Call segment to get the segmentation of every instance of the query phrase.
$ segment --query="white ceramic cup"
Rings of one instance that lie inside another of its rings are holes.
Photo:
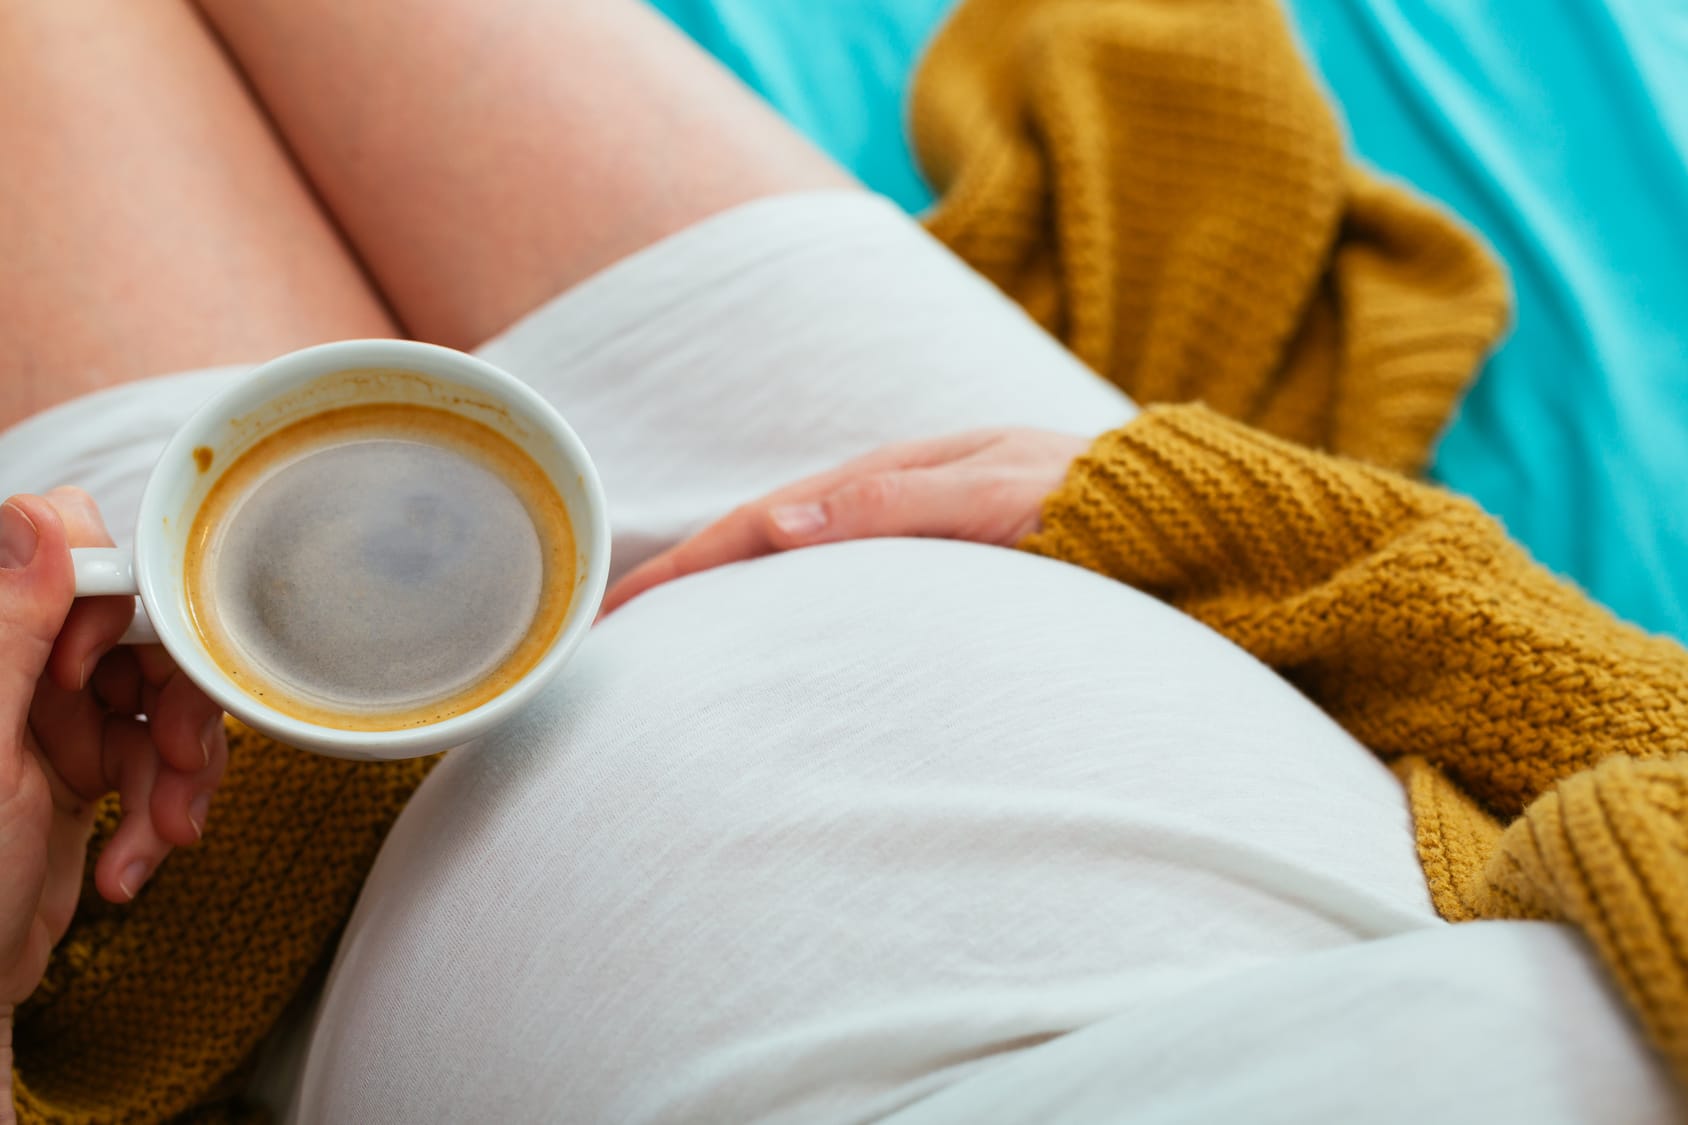
[[[337,757],[374,760],[415,757],[467,742],[510,716],[555,677],[589,630],[603,598],[609,569],[609,530],[601,482],[585,447],[557,411],[524,382],[472,356],[433,345],[395,340],[353,340],[312,347],[272,360],[198,410],[170,440],[148,480],[140,504],[132,554],[114,549],[74,549],[77,596],[138,594],[140,605],[124,643],[161,643],[181,670],[228,713],[283,743]],[[289,716],[243,690],[209,655],[189,615],[183,576],[187,540],[198,510],[222,472],[257,441],[287,425],[338,407],[388,402],[421,404],[446,409],[491,427],[534,458],[564,501],[575,533],[577,587],[558,635],[536,664],[497,696],[467,711],[429,725],[389,731],[345,730]]]

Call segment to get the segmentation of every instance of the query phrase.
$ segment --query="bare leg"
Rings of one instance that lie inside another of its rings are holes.
[[[175,0],[125,0],[106,3],[12,0],[0,6],[0,427],[85,391],[171,370],[264,358],[295,347],[334,338],[393,334],[397,330],[192,7]]]
[[[713,213],[766,194],[854,183],[650,9],[629,0],[198,0],[399,317],[419,338],[471,348],[562,290],[621,257]]]

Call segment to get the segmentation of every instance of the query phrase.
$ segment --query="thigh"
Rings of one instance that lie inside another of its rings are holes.
[[[82,392],[165,371],[254,359],[330,338],[391,334],[391,322],[192,9],[173,0],[102,3],[15,0],[0,7],[0,427]]]
[[[1404,794],[1387,770],[1286,684],[1230,644],[1146,596],[1069,566],[976,545],[890,540],[813,549],[701,575],[652,592],[594,630],[566,681],[496,738],[447,759],[421,788],[386,842],[343,941],[309,1050],[300,1120],[769,1120],[864,1121],[989,1068],[1017,1052],[1226,975],[1371,938],[1438,927],[1417,862]],[[392,1049],[392,1026],[430,1028],[427,1050]]]
[[[856,186],[639,0],[526,0],[336,3],[331,0],[199,0],[407,327],[424,338],[480,351],[539,390],[564,412],[595,455],[610,496],[617,573],[744,500],[883,443],[986,425],[1031,425],[1095,434],[1129,419],[1134,408],[899,212]]]
[[[710,214],[767,194],[850,183],[846,175],[790,130],[727,73],[639,0],[364,0],[198,0],[407,328],[421,338],[458,347],[472,347],[545,300],[604,266]]]

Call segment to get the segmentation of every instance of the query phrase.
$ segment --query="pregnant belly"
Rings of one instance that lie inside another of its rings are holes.
[[[1005,550],[933,541],[876,541],[808,550],[707,573],[652,592],[601,625],[545,700],[485,743],[456,753],[429,778],[391,835],[349,929],[319,1018],[303,1092],[304,1120],[389,1120],[454,1106],[465,1118],[521,1103],[520,1117],[846,1120],[897,1108],[1010,1048],[1091,1024],[1153,995],[1280,958],[1434,925],[1400,788],[1375,760],[1275,675],[1213,633],[1149,598],[1075,568]],[[395,1026],[427,1030],[427,1058],[453,1060],[445,1068],[381,1048]]]

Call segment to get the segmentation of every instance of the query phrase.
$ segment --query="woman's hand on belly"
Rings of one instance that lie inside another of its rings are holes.
[[[622,578],[605,596],[604,615],[649,589],[688,574],[789,549],[854,539],[888,537],[948,538],[1009,547],[1037,529],[1043,499],[1059,487],[1071,463],[1088,449],[1091,438],[1031,429],[991,429],[885,447],[831,471],[802,480],[733,511],[688,540],[642,564]]]

